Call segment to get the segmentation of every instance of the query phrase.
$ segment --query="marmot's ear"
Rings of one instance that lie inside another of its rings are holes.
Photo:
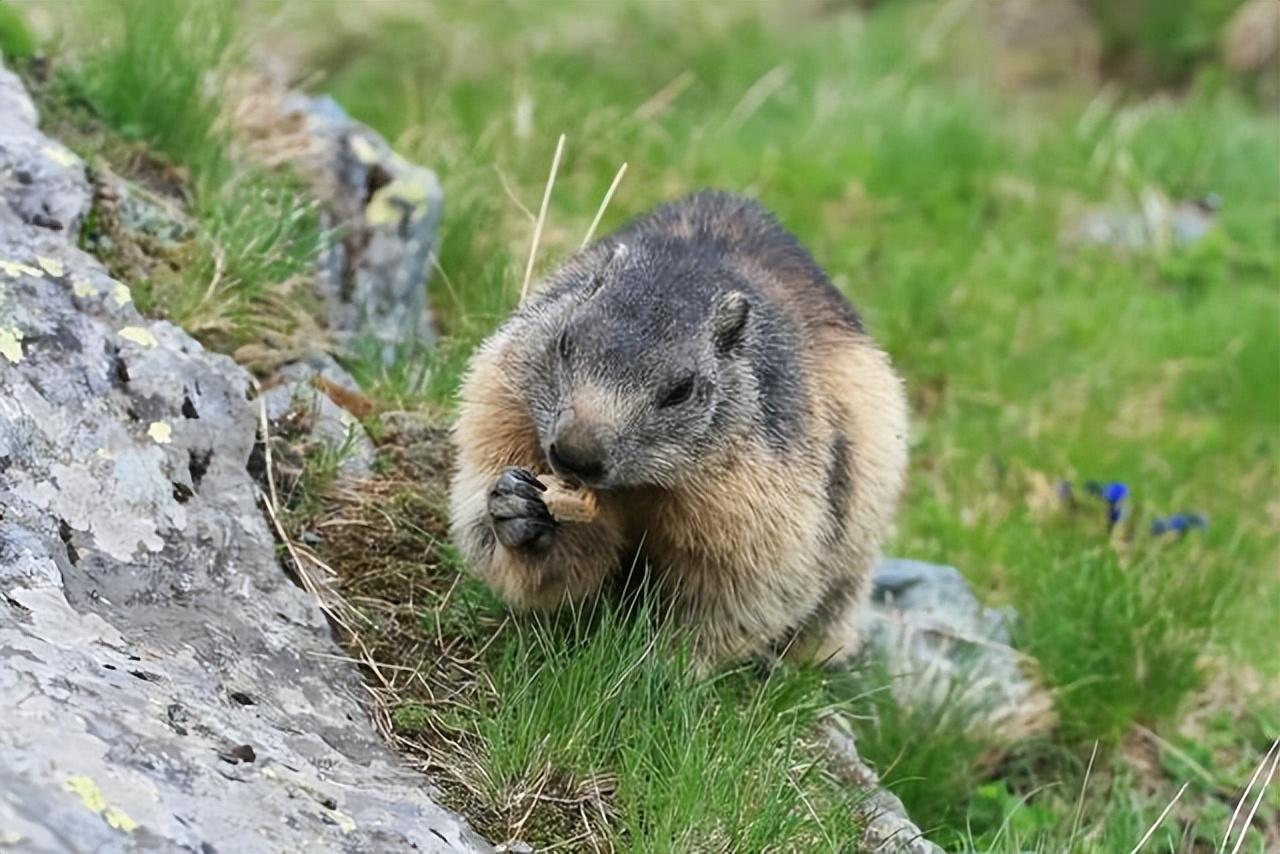
[[[744,338],[751,307],[750,301],[746,294],[738,291],[731,291],[718,298],[712,312],[710,327],[713,339],[719,351],[723,353],[729,352],[738,346]]]

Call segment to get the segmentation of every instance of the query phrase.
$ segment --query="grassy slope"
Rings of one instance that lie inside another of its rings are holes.
[[[313,307],[298,298],[296,283],[311,271],[320,231],[314,208],[293,177],[234,162],[229,153],[230,134],[222,115],[227,74],[240,50],[236,0],[210,0],[194,4],[152,3],[147,0],[84,0],[72,9],[44,6],[39,11],[56,12],[62,40],[76,61],[58,64],[50,75],[36,74],[44,121],[76,146],[92,167],[97,160],[145,187],[160,176],[161,195],[195,221],[194,239],[175,247],[146,247],[143,255],[128,259],[118,251],[106,259],[116,274],[130,279],[141,309],[177,321],[207,344],[226,351],[261,338],[264,333],[287,334]],[[94,221],[85,233],[91,244],[105,223]]]
[[[1278,385],[1276,127],[1207,76],[1185,100],[1122,104],[1067,95],[1037,101],[998,95],[953,60],[968,25],[928,4],[896,4],[866,20],[805,5],[697,10],[664,3],[383,6],[378,16],[338,3],[284,24],[329,75],[322,85],[411,156],[440,168],[449,200],[436,301],[450,337],[425,374],[414,364],[383,374],[368,370],[387,402],[447,400],[466,352],[513,304],[530,224],[502,187],[534,207],[558,131],[571,135],[541,256],[544,269],[577,244],[620,160],[632,167],[604,225],[705,184],[752,192],[778,213],[853,297],[907,378],[917,407],[913,475],[893,551],[958,564],[990,599],[1013,602],[1024,614],[1023,636],[1056,689],[1063,730],[1053,744],[1027,745],[987,783],[976,776],[982,745],[941,713],[908,714],[875,697],[855,701],[871,713],[862,744],[939,838],[995,850],[1128,850],[1183,778],[1196,781],[1183,810],[1148,850],[1176,850],[1182,835],[1222,833],[1232,792],[1280,726],[1280,709],[1248,680],[1274,685],[1280,581],[1276,574]],[[810,675],[786,674],[730,703],[643,654],[651,639],[620,626],[565,654],[548,628],[507,636],[487,654],[491,686],[464,725],[487,743],[479,755],[495,803],[537,783],[547,764],[577,782],[615,775],[622,832],[662,850],[688,843],[662,827],[706,832],[736,804],[793,803],[794,791],[831,791],[782,779],[770,789],[741,789],[734,781],[753,778],[715,751],[727,738],[765,776],[791,764],[770,748],[817,713]],[[1055,237],[1065,210],[1079,201],[1132,200],[1147,185],[1182,198],[1214,191],[1223,201],[1222,229],[1192,250],[1167,254],[1061,250]],[[1125,479],[1134,489],[1135,538],[1111,544],[1096,506],[1069,513],[1044,497],[1058,479]],[[606,663],[649,661],[623,707],[585,718],[562,687],[578,678],[578,697],[606,693],[622,674]],[[1142,533],[1149,514],[1186,508],[1209,514],[1213,527],[1182,542],[1155,542]],[[773,691],[802,695],[800,718],[773,715],[761,738],[726,710],[779,709]],[[160,145],[173,115],[116,116],[102,93],[100,109]],[[1079,833],[1071,829],[1084,765],[1095,742],[1100,744]],[[805,833],[838,833],[839,802],[822,803]],[[761,825],[785,839],[793,812]],[[86,84],[109,94],[111,75],[100,70]]]
[[[893,550],[958,565],[993,599],[1015,603],[1025,616],[1023,636],[1057,688],[1064,749],[1040,747],[1029,765],[1030,782],[1060,784],[1038,799],[1069,815],[1082,766],[1095,739],[1109,768],[1139,723],[1174,740],[1192,691],[1243,661],[1274,679],[1280,583],[1276,568],[1277,383],[1277,121],[1257,114],[1208,74],[1185,99],[1124,103],[1083,93],[1036,100],[999,95],[946,57],[967,38],[965,19],[952,28],[936,8],[892,7],[867,21],[797,5],[710,12],[645,3],[399,8],[380,22],[347,20],[352,42],[333,41],[328,87],[354,112],[442,171],[451,203],[441,264],[450,283],[436,290],[461,355],[512,302],[529,227],[501,183],[534,208],[557,132],[570,134],[541,257],[547,267],[576,244],[620,160],[631,166],[606,225],[698,186],[717,185],[756,194],[800,235],[862,309],[912,387],[917,409],[913,477]],[[1148,185],[1180,199],[1216,192],[1223,201],[1222,228],[1194,249],[1166,254],[1060,249],[1056,236],[1067,210],[1086,201],[1131,204]],[[1275,707],[1259,697],[1256,706],[1218,715],[1218,729],[1181,743],[1211,766],[1203,788],[1236,786],[1277,728]],[[1118,770],[1113,790],[1095,782],[1091,826],[1102,851],[1138,836],[1169,793]],[[1097,506],[1070,514],[1044,501],[1046,484],[1092,478],[1125,480],[1133,489],[1134,540],[1113,548]],[[998,830],[1010,809],[1002,791],[975,792],[962,770],[916,792],[916,811],[963,830],[962,804],[972,795],[975,833]],[[1151,513],[1204,511],[1213,527],[1182,542],[1156,542],[1143,534]],[[882,737],[883,762],[919,747],[919,722],[904,721]],[[1015,824],[1058,833],[1061,822],[1023,807]],[[1221,832],[1220,810],[1202,799],[1186,815],[1203,817],[1207,832]],[[448,394],[456,365],[445,358],[427,393]],[[656,116],[641,106],[687,81],[679,95]]]

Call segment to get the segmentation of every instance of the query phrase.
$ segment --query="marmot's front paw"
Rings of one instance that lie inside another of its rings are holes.
[[[505,470],[495,483],[489,495],[488,508],[495,533],[500,543],[508,549],[539,553],[545,552],[552,545],[556,524],[540,495],[547,489],[531,472],[520,468],[510,467]]]

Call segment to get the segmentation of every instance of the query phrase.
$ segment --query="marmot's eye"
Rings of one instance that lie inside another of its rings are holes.
[[[565,360],[568,360],[572,352],[571,343],[569,339],[568,330],[564,330],[561,334],[558,340],[557,347],[560,357]]]
[[[664,408],[675,406],[685,402],[692,396],[695,384],[695,379],[693,375],[688,375],[673,385],[664,393],[659,402],[659,407]]]

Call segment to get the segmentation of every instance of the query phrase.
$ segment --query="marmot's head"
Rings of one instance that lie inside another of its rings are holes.
[[[652,485],[670,488],[697,476],[714,451],[769,420],[766,411],[784,389],[775,388],[790,356],[769,343],[777,338],[776,324],[748,284],[713,258],[690,252],[688,245],[646,239],[628,248],[616,245],[589,251],[557,274],[550,289],[530,309],[529,345],[537,350],[527,363],[542,375],[529,381],[529,399],[545,456],[553,471],[599,489]],[[761,362],[775,361],[761,377]]]

